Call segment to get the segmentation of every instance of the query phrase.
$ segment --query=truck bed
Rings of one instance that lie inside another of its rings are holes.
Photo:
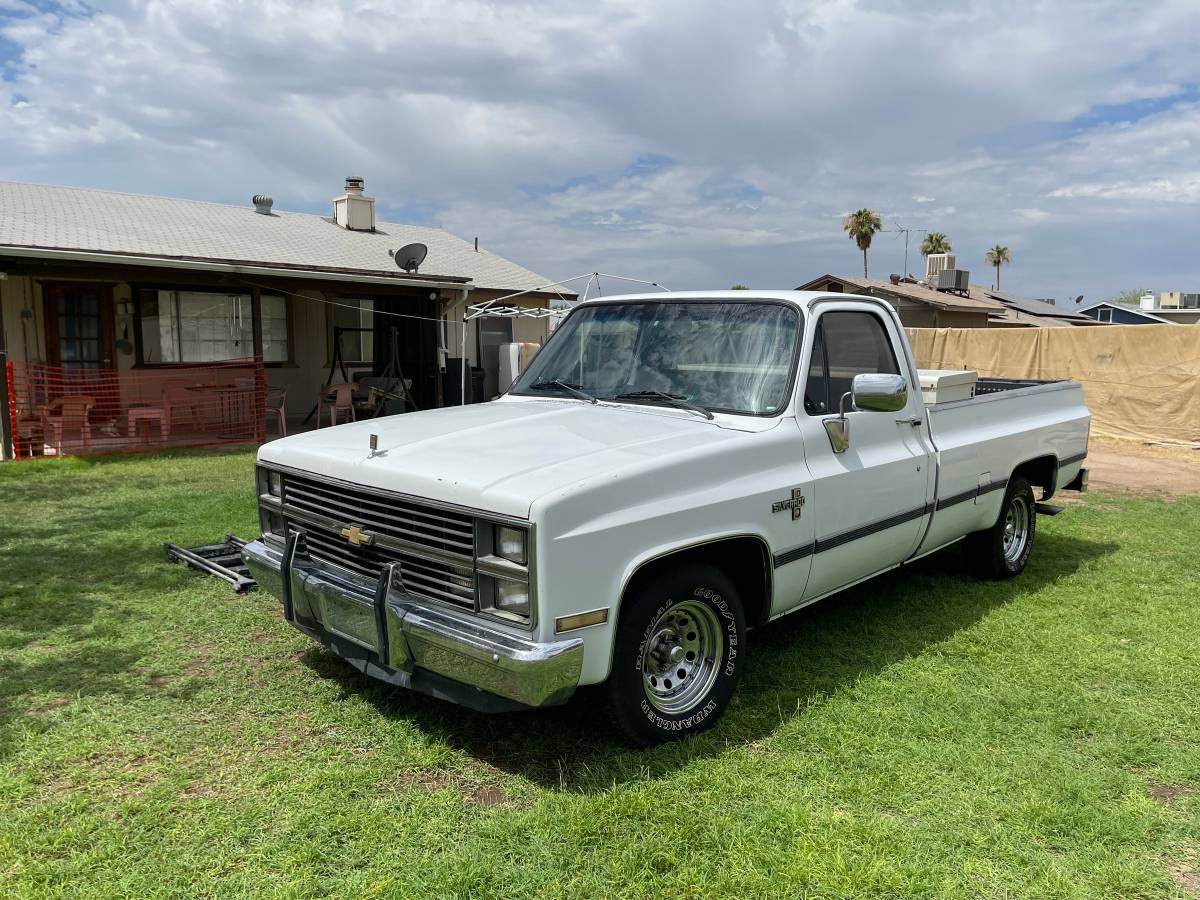
[[[1023,463],[1041,459],[1051,488],[1046,495],[1068,484],[1078,472],[1086,456],[1090,417],[1079,382],[1068,380],[1045,381],[987,378],[978,380],[975,397],[926,406],[926,415],[939,466],[933,500],[935,512],[921,552],[928,552],[966,532],[986,528],[996,520],[1011,471]]]

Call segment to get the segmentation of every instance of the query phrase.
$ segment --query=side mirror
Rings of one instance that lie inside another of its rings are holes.
[[[852,384],[852,400],[856,410],[894,413],[902,410],[907,406],[908,400],[907,384],[902,375],[864,373],[854,377]]]
[[[855,376],[852,382],[852,389],[841,397],[838,416],[824,419],[823,423],[834,452],[840,454],[848,449],[850,442],[849,421],[846,417],[847,401],[851,402],[855,410],[878,412],[898,412],[906,407],[908,399],[907,384],[902,375],[870,373],[864,373]]]

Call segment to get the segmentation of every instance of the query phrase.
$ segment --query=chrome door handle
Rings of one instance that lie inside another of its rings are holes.
[[[919,417],[913,415],[912,417],[896,419],[896,424],[907,424],[915,428],[919,427],[923,424],[923,420]]]

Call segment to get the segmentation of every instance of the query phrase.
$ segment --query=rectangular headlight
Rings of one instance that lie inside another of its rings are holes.
[[[530,608],[529,587],[527,583],[498,579],[496,583],[495,598],[494,604],[496,609],[502,611],[525,618],[529,616]]]
[[[269,471],[267,483],[268,493],[272,496],[281,497],[282,491],[282,476],[280,472],[276,471]]]
[[[494,529],[494,550],[495,555],[521,565],[526,565],[528,561],[527,542],[527,530],[508,526],[497,525]]]

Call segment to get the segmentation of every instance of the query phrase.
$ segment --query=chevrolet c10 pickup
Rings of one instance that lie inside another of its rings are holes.
[[[748,630],[957,542],[980,577],[1006,579],[1023,571],[1034,545],[1038,511],[1058,490],[1085,490],[1090,416],[1078,382],[977,379],[960,400],[922,396],[921,377],[896,311],[881,299],[841,294],[735,291],[616,296],[584,302],[574,308],[507,392],[490,402],[372,419],[283,438],[260,447],[256,478],[262,536],[244,547],[244,560],[262,586],[279,597],[285,620],[367,675],[483,711],[500,712],[564,703],[582,685],[599,685],[612,725],[625,740],[639,747],[696,733],[718,721],[745,667]]]

